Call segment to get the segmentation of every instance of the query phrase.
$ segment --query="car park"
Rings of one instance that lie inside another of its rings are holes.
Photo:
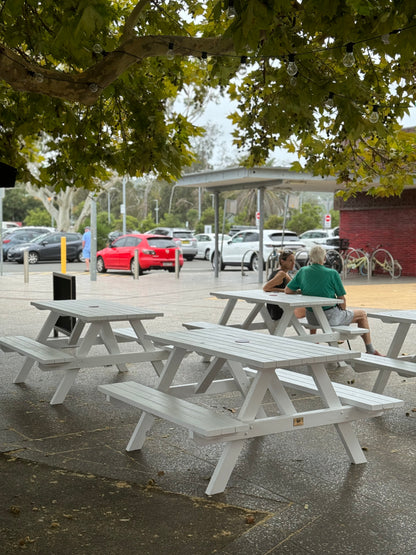
[[[161,235],[139,234],[127,234],[119,237],[107,247],[97,252],[97,271],[103,273],[109,270],[125,270],[134,273],[135,253],[137,250],[139,267],[139,274],[149,270],[166,270],[173,273],[175,269],[176,252],[179,251],[179,263],[181,268],[183,264],[183,256],[180,250],[180,246],[170,237]]]
[[[258,270],[259,232],[256,228],[236,233],[231,239],[222,245],[222,249],[219,253],[221,271],[227,266],[240,266],[242,265],[250,270]],[[305,245],[299,239],[296,233],[288,230],[263,230],[263,263],[265,265],[268,258],[274,249],[281,249],[288,248],[292,250],[304,249]],[[215,268],[215,251],[211,255],[211,263]]]
[[[38,236],[49,232],[49,228],[39,227],[17,227],[12,229],[7,233],[3,237],[2,245],[3,255],[3,260],[7,260],[7,254],[10,248],[14,247],[20,243],[25,243],[33,239]]]
[[[197,245],[197,241],[192,230],[184,228],[157,227],[151,230],[147,231],[146,230],[146,234],[152,234],[168,236],[172,238],[176,242],[180,244],[183,256],[185,260],[192,261],[197,254],[198,250]]]
[[[51,232],[36,237],[30,241],[25,243],[21,243],[9,249],[7,257],[7,261],[23,263],[24,257],[24,252],[28,250],[28,263],[35,264],[40,261],[59,261],[61,258],[61,240],[64,236],[66,240],[66,258],[69,262],[78,261],[83,261],[82,250],[82,238],[81,234],[72,232]]]
[[[215,247],[215,233],[201,233],[194,236],[197,240],[197,247],[198,251],[196,257],[208,260],[210,260],[210,254],[214,251]],[[225,242],[231,240],[232,236],[225,234],[219,234],[218,239],[220,251],[221,249],[221,245]]]

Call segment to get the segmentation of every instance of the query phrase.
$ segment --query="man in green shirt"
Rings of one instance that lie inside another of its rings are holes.
[[[346,308],[345,290],[340,277],[337,271],[324,266],[326,251],[321,246],[317,245],[311,249],[309,256],[311,265],[302,267],[288,284],[285,289],[285,293],[290,294],[295,294],[299,292],[304,295],[334,298],[338,298],[344,300],[341,304],[334,307],[324,307],[328,321],[331,326],[342,325],[348,325],[355,322],[360,327],[370,329],[366,312],[362,309],[350,310]],[[365,352],[382,356],[373,346],[371,340],[370,331],[362,335],[363,340],[367,351]],[[319,325],[311,309],[307,308],[306,313],[306,317],[309,324],[314,325]]]

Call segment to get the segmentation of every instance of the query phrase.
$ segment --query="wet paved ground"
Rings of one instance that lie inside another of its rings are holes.
[[[0,469],[3,480],[0,496],[0,553],[14,553],[23,548],[27,553],[56,554],[112,553],[163,554],[177,550],[185,554],[351,554],[416,554],[415,523],[416,411],[416,381],[392,375],[385,393],[405,400],[405,406],[354,426],[369,463],[351,466],[335,431],[331,426],[287,433],[249,441],[239,459],[225,492],[207,499],[204,492],[222,446],[199,447],[189,440],[186,431],[158,419],[142,451],[126,453],[125,447],[139,416],[131,410],[117,408],[105,402],[96,385],[132,378],[152,386],[156,378],[150,364],[132,365],[127,375],[110,368],[82,371],[63,405],[52,406],[48,404],[60,378],[35,368],[24,385],[11,383],[22,360],[17,354],[0,354],[2,365],[0,400]],[[165,317],[147,323],[149,332],[176,329],[189,320],[217,321],[225,304],[209,294],[214,290],[258,288],[257,278],[251,273],[243,277],[238,271],[224,271],[217,280],[204,264],[187,263],[178,281],[172,274],[154,272],[135,281],[129,275],[115,274],[99,275],[94,283],[86,273],[76,272],[77,298],[102,298],[164,311]],[[30,300],[51,298],[52,277],[50,272],[32,274],[26,285],[21,274],[0,276],[1,334],[24,334],[34,338],[46,315],[30,306]],[[416,278],[369,282],[362,280],[346,282],[349,307],[416,309]],[[355,374],[349,367],[331,371],[332,380],[371,389],[375,374]],[[385,353],[395,327],[371,319],[373,344]],[[224,410],[234,410],[241,402],[236,394],[228,394],[201,401]],[[193,354],[186,359],[181,377],[186,383],[204,364]],[[416,352],[416,325],[404,345],[405,352]],[[314,408],[317,399],[298,393],[294,402]],[[236,320],[248,311],[244,302],[239,303],[235,315]],[[360,338],[351,342],[354,349],[363,350]]]

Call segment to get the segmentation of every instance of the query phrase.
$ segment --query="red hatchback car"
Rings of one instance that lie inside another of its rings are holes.
[[[143,274],[143,271],[155,269],[163,269],[171,272],[175,272],[175,253],[179,250],[179,263],[181,268],[183,264],[183,257],[180,249],[172,238],[164,236],[141,234],[128,234],[120,237],[115,240],[107,247],[97,252],[97,259],[96,266],[98,272],[103,273],[110,269],[119,270],[128,270],[134,273],[134,255],[136,250],[138,250],[139,274]]]

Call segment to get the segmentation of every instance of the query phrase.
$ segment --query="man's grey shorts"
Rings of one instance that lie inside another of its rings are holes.
[[[348,325],[352,322],[354,315],[352,310],[345,309],[341,309],[337,306],[324,311],[330,325],[332,326],[341,325]],[[306,318],[309,324],[314,325],[319,325],[319,324],[313,312],[308,310],[306,312]]]

